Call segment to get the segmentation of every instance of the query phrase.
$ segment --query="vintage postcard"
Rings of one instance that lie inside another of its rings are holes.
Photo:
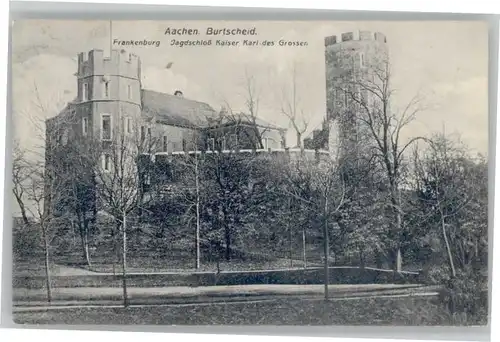
[[[12,181],[13,301],[13,317],[17,324],[274,325],[487,325],[489,313],[488,283],[488,23],[479,21],[132,21],[20,20],[12,23]]]

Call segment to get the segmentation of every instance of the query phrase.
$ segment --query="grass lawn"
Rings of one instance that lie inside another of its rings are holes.
[[[207,272],[213,272],[217,271],[217,263],[212,261],[206,261],[202,262],[201,266],[197,271],[190,260],[182,260],[173,258],[133,257],[128,258],[127,267],[128,273],[144,273],[179,272],[184,272],[189,273],[194,271]],[[110,258],[94,258],[91,268],[79,262],[74,262],[73,259],[78,260],[80,258],[57,258],[51,264],[51,271],[53,275],[81,275],[93,273],[121,273],[121,264],[110,262]],[[303,262],[299,260],[293,260],[293,263],[286,259],[277,259],[269,261],[245,261],[236,259],[229,261],[221,261],[218,268],[222,271],[239,271],[262,270],[275,270],[293,268],[303,268]],[[42,258],[33,258],[29,260],[17,260],[14,264],[13,270],[15,275],[24,276],[29,276],[44,275],[45,270]],[[321,266],[321,265],[309,263],[308,267]]]
[[[196,305],[116,308],[81,308],[19,313],[14,314],[14,322],[18,324],[72,324],[83,325],[87,324],[108,325],[134,324],[139,325],[320,325],[451,325],[455,324],[444,308],[435,302],[434,298],[387,298],[344,300],[333,300],[327,303],[321,300],[306,300],[294,299],[278,300],[269,302]]]

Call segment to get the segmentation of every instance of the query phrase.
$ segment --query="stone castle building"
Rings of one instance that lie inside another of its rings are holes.
[[[104,50],[95,49],[78,55],[78,66],[75,74],[76,78],[77,96],[58,115],[46,121],[46,167],[50,185],[57,182],[57,175],[51,171],[53,165],[64,159],[64,146],[70,142],[85,139],[99,141],[105,151],[112,141],[122,135],[136,135],[143,139],[154,139],[155,144],[147,154],[156,156],[164,162],[180,154],[217,151],[266,152],[289,152],[285,140],[286,130],[242,113],[228,115],[224,110],[217,111],[208,104],[184,97],[181,89],[169,94],[144,89],[141,82],[141,61],[139,57],[124,50],[112,50],[109,57],[104,55]],[[378,102],[366,90],[360,89],[359,84],[371,79],[371,71],[380,67],[382,61],[386,60],[387,52],[386,36],[377,32],[358,31],[325,38],[326,106],[326,114],[322,128],[313,132],[311,137],[304,140],[304,147],[309,154],[328,153],[335,159],[354,157],[364,147],[363,140],[365,133],[357,117],[361,111],[359,104],[353,100],[353,95],[360,98],[371,107]],[[111,164],[111,157],[104,152],[101,159],[101,168],[108,169]]]

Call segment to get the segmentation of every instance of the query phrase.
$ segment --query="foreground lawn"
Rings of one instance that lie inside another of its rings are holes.
[[[457,324],[440,304],[435,299],[425,298],[378,298],[374,299],[334,300],[326,303],[321,300],[310,300],[290,299],[265,302],[199,305],[160,306],[151,307],[107,308],[77,308],[45,311],[39,312],[24,312],[14,314],[14,322],[20,324],[75,324],[120,325],[124,324],[149,325],[331,325],[453,325]],[[470,321],[460,324],[475,324],[482,323]]]

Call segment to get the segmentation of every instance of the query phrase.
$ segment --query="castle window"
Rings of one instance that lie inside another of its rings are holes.
[[[230,144],[232,149],[236,149],[238,145],[238,138],[237,134],[231,134],[230,139]]]
[[[221,145],[223,146],[221,146],[223,151],[227,149],[226,146],[226,137],[222,137],[222,140]]]
[[[103,140],[108,141],[112,139],[111,117],[111,115],[107,114],[106,114],[102,114],[101,117],[101,140]]]
[[[106,99],[107,98],[109,97],[109,81],[106,81],[104,82],[103,95]]]
[[[148,127],[147,130],[147,134],[148,138],[151,138],[152,136],[152,132],[150,127]]]
[[[207,150],[210,151],[215,151],[215,140],[214,138],[210,138],[208,139],[208,143]]]
[[[146,131],[144,126],[141,126],[141,132],[140,137],[141,135],[141,141],[144,141],[146,138]]]
[[[126,131],[129,135],[132,131],[132,121],[130,117],[127,117],[126,120]]]
[[[364,59],[364,54],[362,53],[360,53],[360,67],[364,67],[365,66]]]
[[[263,138],[261,142],[262,144],[262,148],[264,149],[268,149],[268,138]]]
[[[88,85],[87,83],[83,83],[82,92],[82,101],[87,101],[88,99]]]
[[[168,152],[168,138],[167,136],[163,136],[162,141],[162,151],[164,152]]]
[[[182,150],[185,151],[187,150],[187,143],[185,139],[183,137],[182,142]]]
[[[88,118],[84,117],[82,120],[82,133],[85,137],[88,133]]]
[[[354,40],[353,39],[353,33],[351,32],[347,32],[349,33],[343,33],[341,36],[343,42],[348,41]]]
[[[109,154],[104,154],[102,160],[102,166],[103,170],[109,172],[111,168],[111,158]]]
[[[132,90],[131,85],[128,85],[127,88],[127,93],[128,99],[131,99],[132,97]]]

